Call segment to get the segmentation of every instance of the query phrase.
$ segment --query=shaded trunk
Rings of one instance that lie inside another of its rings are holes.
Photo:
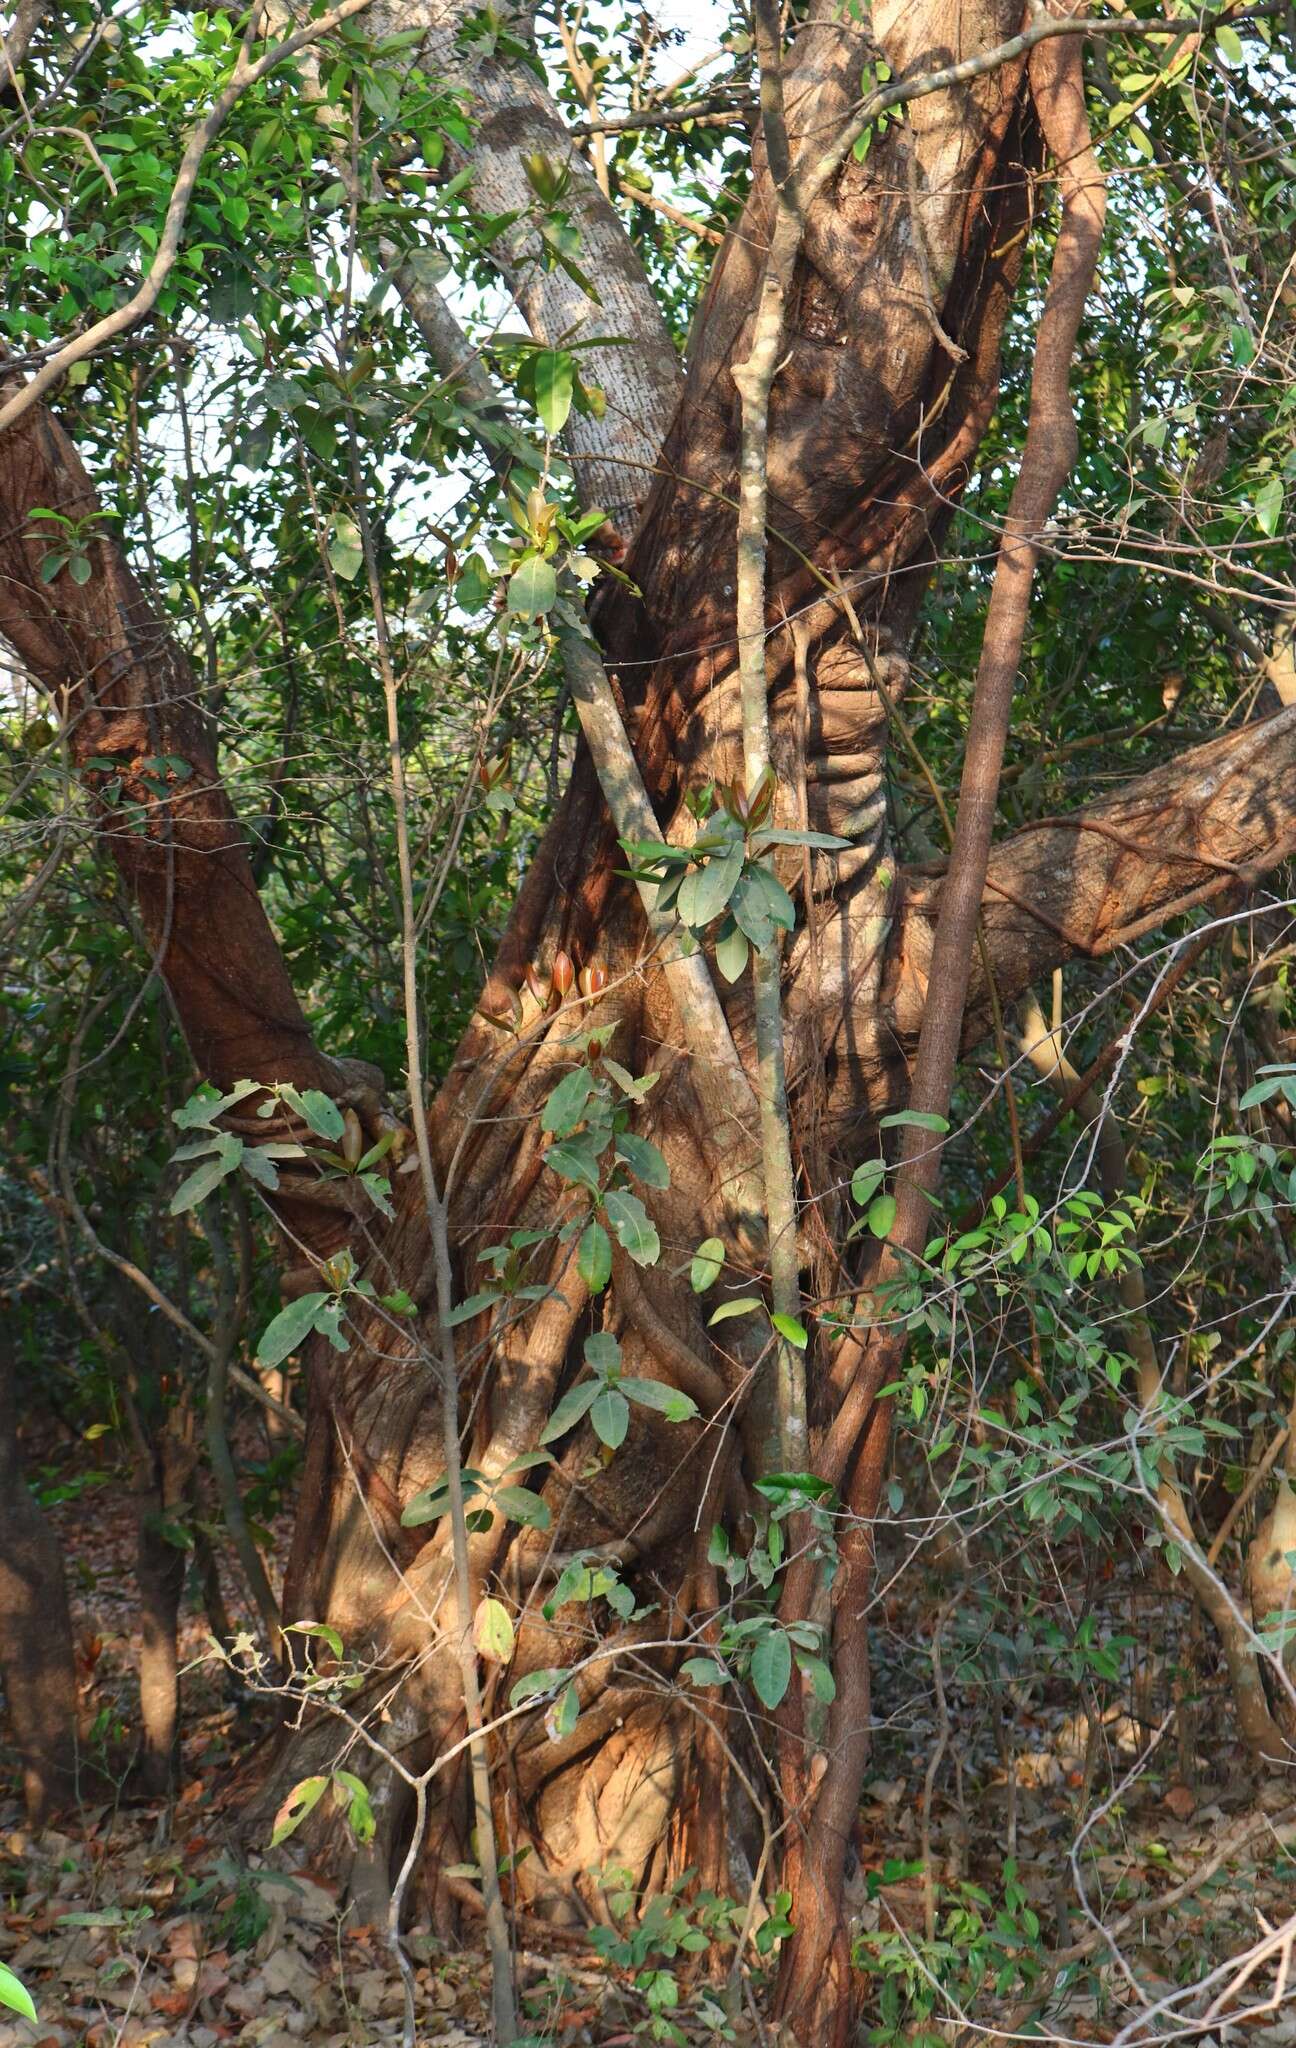
[[[149,1442],[136,1449],[133,1496],[137,1522],[137,1581],[140,1603],[141,1646],[138,1672],[141,1721],[140,1783],[150,1796],[173,1797],[179,1757],[179,1618],[188,1560],[186,1524],[190,1516],[197,1451],[190,1415],[185,1414],[188,1425],[169,1415]]]
[[[17,1432],[18,1421],[12,1359],[8,1343],[0,1340],[0,1669],[13,1737],[22,1765],[24,1800],[29,1824],[38,1827],[75,1798],[77,1789],[78,1702],[72,1632],[61,1548],[32,1495],[23,1475]]]

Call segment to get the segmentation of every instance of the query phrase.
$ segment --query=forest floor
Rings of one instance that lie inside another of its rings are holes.
[[[1184,1611],[1131,1560],[1094,1604],[1098,1643],[1123,1637],[1127,1680],[1092,1692],[1102,1711],[1078,1716],[1074,1682],[1038,1698],[1013,1687],[1011,1634],[982,1652],[1001,1664],[988,1678],[942,1648],[943,1685],[933,1685],[932,1645],[957,1609],[957,1596],[912,1574],[895,1582],[878,1614],[875,1760],[853,1848],[850,1905],[874,1978],[874,2041],[927,2037],[942,2013],[974,2006],[981,2028],[940,2030],[946,2040],[984,2038],[984,2016],[1065,2041],[1231,2040],[1296,2048],[1296,2005],[1237,2020],[1235,2001],[1209,2011],[1229,1982],[1228,1965],[1296,1911],[1296,1790],[1253,1786],[1233,1762],[1226,1713],[1210,1673],[1188,1705],[1173,1640]],[[258,1729],[213,1657],[197,1595],[185,1595],[183,1763],[176,1805],[102,1798],[35,1839],[24,1829],[12,1756],[0,1750],[0,1958],[21,1974],[36,1999],[40,2024],[0,2016],[0,2048],[364,2048],[402,2038],[403,1988],[382,1931],[355,1925],[294,1843],[265,1855],[248,1848],[237,1827],[238,1774]],[[65,1489],[56,1446],[43,1462],[29,1450],[29,1470],[66,1549],[90,1740],[105,1759],[126,1757],[135,1721],[134,1521],[120,1481]],[[566,1945],[556,1953],[521,1947],[518,1970],[528,2026],[536,2038],[599,2048],[653,2039],[654,2016],[626,1972]],[[482,1954],[443,1945],[417,1924],[406,1938],[414,1972],[418,2042],[461,2048],[486,2040],[489,1990]],[[679,1957],[680,2004],[658,2018],[658,2039],[721,2040],[702,1976],[691,1991]],[[726,2038],[769,2048],[755,1987]],[[264,1486],[264,1526],[281,1562],[289,1518],[276,1504],[272,1471]],[[1282,1959],[1271,1959],[1238,1995],[1243,2006],[1262,2003]],[[1214,1969],[1224,1971],[1210,1992],[1184,1996]],[[226,1595],[236,1619],[242,1604],[230,1574]]]

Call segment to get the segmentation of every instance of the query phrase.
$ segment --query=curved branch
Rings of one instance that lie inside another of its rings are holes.
[[[990,859],[983,915],[996,984],[1005,1002],[1050,969],[1074,957],[1102,957],[1200,903],[1254,882],[1296,853],[1296,705],[1187,752],[1068,817],[1033,825],[998,843]],[[904,885],[902,976],[895,1007],[896,1026],[906,1037],[918,1029],[930,969],[932,929],[942,884],[909,876]],[[989,1026],[989,998],[983,975],[975,967],[962,1038],[965,1047],[977,1042]]]
[[[144,932],[200,1072],[222,1088],[245,1076],[338,1092],[346,1085],[335,1064],[315,1047],[253,880],[244,838],[219,776],[214,739],[186,657],[152,612],[119,547],[98,525],[101,510],[88,476],[67,436],[46,408],[37,405],[0,442],[0,631],[64,720],[72,763],[97,803],[99,835],[136,901]],[[81,531],[92,574],[79,586],[67,566],[47,581],[41,570],[59,528],[33,518],[36,511],[55,511]]]

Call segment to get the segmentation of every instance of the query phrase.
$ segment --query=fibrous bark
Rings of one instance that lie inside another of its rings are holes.
[[[802,913],[783,976],[809,1293],[834,1254],[835,1189],[906,1094],[922,1021],[941,878],[898,871],[886,828],[886,737],[925,580],[997,400],[1001,334],[1020,267],[1043,140],[1023,62],[1012,60],[955,90],[932,94],[841,171],[811,211],[789,298],[787,356],[772,389],[768,451],[767,679],[779,822],[841,833],[849,850],[784,872]],[[617,1637],[622,1652],[581,1672],[581,1720],[565,1738],[519,1722],[503,1746],[500,1798],[513,1842],[535,1846],[513,1875],[518,1898],[560,1918],[602,1908],[591,1865],[621,1863],[649,1886],[696,1858],[727,1887],[724,1815],[743,1808],[722,1744],[702,1738],[670,1644],[714,1615],[717,1594],[697,1532],[742,1515],[758,1465],[741,1429],[741,1399],[756,1340],[715,1341],[697,1304],[661,1273],[622,1270],[600,1310],[620,1332],[626,1370],[685,1387],[700,1404],[699,1423],[673,1428],[639,1412],[613,1465],[589,1474],[589,1438],[578,1436],[545,1486],[560,1552],[605,1543],[660,1612]],[[77,761],[111,753],[138,801],[143,753],[179,752],[196,772],[154,800],[141,835],[101,808],[99,826],[130,884],[198,1060],[215,1080],[291,1078],[339,1094],[338,1071],[311,1045],[255,897],[189,677],[104,539],[86,592],[40,584],[34,505],[90,510],[83,474],[48,416],[34,416],[19,447],[0,446],[0,490],[8,500],[0,627],[68,710]],[[432,1119],[437,1183],[449,1200],[459,1293],[476,1291],[478,1251],[516,1228],[550,1229],[567,1196],[544,1164],[536,1114],[589,1023],[616,1024],[618,1058],[662,1075],[635,1127],[662,1147],[672,1178],[651,1207],[673,1261],[711,1232],[738,1248],[728,1181],[760,1163],[756,1133],[739,1119],[724,1173],[708,1147],[707,1087],[668,970],[647,955],[645,914],[622,864],[591,757],[582,750]],[[417,1184],[400,1180],[400,1214],[369,1263],[375,1282],[409,1289],[420,1314],[404,1331],[356,1306],[350,1357],[310,1359],[310,1427],[285,1617],[330,1621],[382,1674],[410,1662],[388,1739],[412,1762],[454,1740],[463,1715],[449,1642],[464,1625],[443,1532],[402,1527],[401,1509],[442,1475],[440,1429],[426,1378],[437,1316],[426,1217]],[[742,757],[732,565],[740,422],[732,369],[750,354],[753,297],[774,208],[760,148],[751,202],[720,256],[691,340],[686,383],[626,565],[635,588],[609,587],[593,618],[658,825],[676,841],[694,829],[682,799],[701,782],[738,776]],[[1262,730],[1231,734],[1070,820],[1044,822],[992,852],[982,910],[989,956],[1003,1000],[1062,957],[1105,950],[1213,891],[1244,888],[1285,849],[1296,797],[1296,726],[1286,712]],[[524,1317],[480,1318],[458,1332],[470,1462],[491,1479],[533,1448],[597,1318],[567,1247],[547,1242],[527,1276],[550,1290]],[[548,1539],[497,1517],[469,1542],[469,1577],[515,1603],[518,1645],[507,1679],[573,1661],[591,1646],[586,1610],[539,1611],[554,1572]],[[784,101],[793,153],[846,118],[871,42],[837,11],[804,26],[787,63]],[[873,30],[896,76],[995,46],[1020,25],[1010,0],[943,3],[922,10],[880,9]],[[437,1874],[467,1851],[466,1776],[451,1768],[434,1784],[427,1875],[440,1912],[449,1897]],[[524,987],[529,962],[547,970],[559,950],[609,976],[598,1002],[542,1009]],[[478,143],[482,176],[516,178],[536,135],[526,112]],[[854,1502],[867,1502],[883,1468],[886,1417],[875,1406],[852,1444]],[[721,990],[729,1035],[750,1072],[754,1030],[748,989]],[[796,2019],[807,2041],[841,2028],[845,1987],[827,1972],[825,2002]],[[288,1780],[318,1766],[337,1738],[321,1723],[282,1762]],[[810,1355],[812,1422],[832,1413],[831,1359]],[[984,1032],[986,995],[974,960],[962,1044]],[[625,453],[574,449],[585,489],[607,504],[594,463]],[[400,1840],[399,1797],[391,1797],[381,1840]],[[555,334],[548,302],[530,307],[538,333]],[[866,1661],[850,1709],[867,1715]],[[525,258],[511,277],[527,305]]]

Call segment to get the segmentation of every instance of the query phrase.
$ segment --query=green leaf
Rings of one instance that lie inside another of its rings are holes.
[[[479,1603],[474,1620],[474,1643],[480,1655],[500,1663],[507,1663],[513,1652],[515,1638],[513,1624],[507,1608],[498,1599],[487,1597]]]
[[[755,1481],[756,1490],[777,1503],[797,1494],[813,1500],[825,1499],[833,1490],[831,1483],[812,1473],[774,1473]]]
[[[277,1846],[289,1837],[317,1806],[329,1783],[326,1774],[305,1778],[291,1789],[275,1816],[269,1846]]]
[[[742,874],[744,851],[741,841],[735,841],[731,846],[710,856],[702,867],[690,870],[680,887],[677,900],[677,912],[683,923],[696,930],[704,929],[727,905]]]
[[[581,1420],[601,1391],[601,1383],[597,1380],[589,1380],[573,1388],[561,1399],[540,1433],[539,1442],[545,1444],[553,1441],[565,1434]]]
[[[823,850],[843,850],[852,846],[852,841],[840,836],[811,830],[762,828],[760,832],[754,836],[752,844],[755,849],[761,850],[770,845],[799,846]]]
[[[449,1493],[445,1482],[441,1481],[433,1487],[421,1490],[408,1502],[401,1515],[401,1526],[406,1527],[419,1527],[439,1518],[449,1511]],[[465,1486],[465,1500],[469,1497],[468,1490]]]
[[[498,579],[476,553],[468,556],[461,568],[454,590],[455,599],[465,612],[471,614],[482,610],[490,600]]]
[[[798,1650],[796,1660],[798,1667],[810,1680],[812,1689],[816,1697],[821,1703],[830,1704],[836,1697],[835,1681],[829,1665],[821,1658],[808,1652]]]
[[[521,1485],[507,1485],[495,1488],[492,1497],[494,1507],[509,1519],[542,1531],[550,1526],[551,1512],[548,1503],[536,1491]]]
[[[630,1133],[618,1133],[615,1143],[616,1152],[624,1160],[636,1177],[646,1185],[658,1189],[668,1188],[670,1184],[670,1173],[663,1155],[654,1143]]]
[[[604,1290],[611,1276],[612,1266],[611,1242],[606,1231],[598,1221],[594,1220],[587,1225],[581,1236],[578,1249],[578,1272],[592,1295],[596,1296]]]
[[[1243,47],[1237,32],[1229,25],[1222,23],[1216,25],[1214,33],[1217,46],[1229,64],[1235,66],[1241,66],[1245,60]]]
[[[788,1315],[776,1312],[771,1315],[771,1322],[776,1331],[789,1343],[799,1350],[806,1350],[808,1343],[808,1334],[803,1324],[798,1320]]]
[[[536,409],[547,434],[552,438],[559,434],[569,415],[574,391],[574,360],[566,350],[540,350],[533,358],[532,378]]]
[[[739,1297],[722,1302],[710,1317],[708,1327],[714,1326],[723,1321],[761,1309],[764,1305],[759,1297]]]
[[[789,1639],[781,1628],[773,1627],[758,1640],[751,1656],[750,1670],[752,1683],[758,1697],[766,1708],[772,1710],[778,1706],[787,1691],[792,1669],[792,1653]]]
[[[552,564],[538,556],[525,557],[509,579],[507,601],[509,610],[525,618],[537,618],[547,613],[555,603],[557,594],[556,574]]]
[[[1255,515],[1257,523],[1266,536],[1273,537],[1278,530],[1284,503],[1284,491],[1281,478],[1273,475],[1258,491],[1255,498]]]
[[[650,1072],[638,1077],[633,1076],[618,1062],[604,1054],[602,1060],[602,1065],[606,1073],[613,1078],[624,1093],[636,1102],[641,1102],[660,1077],[657,1071]]]
[[[852,1199],[860,1207],[867,1207],[878,1187],[885,1176],[886,1164],[882,1159],[865,1161],[856,1169],[851,1182]]]
[[[276,1191],[279,1185],[279,1176],[272,1157],[266,1147],[244,1146],[241,1163],[248,1176],[269,1191]]]
[[[867,1214],[867,1221],[869,1229],[876,1238],[883,1239],[887,1237],[893,1225],[896,1212],[896,1200],[893,1195],[885,1194],[876,1197],[870,1205]]]
[[[795,913],[790,897],[770,871],[758,866],[747,868],[733,893],[732,908],[735,919],[754,947],[763,953],[773,943],[776,928],[793,929]]]
[[[618,1371],[621,1361],[621,1350],[619,1341],[613,1332],[607,1331],[598,1331],[585,1338],[583,1353],[585,1359],[592,1369],[602,1375]]]
[[[541,1113],[541,1129],[560,1138],[570,1134],[583,1117],[595,1081],[588,1068],[582,1067],[569,1072],[552,1090]]]
[[[320,1090],[311,1089],[300,1091],[290,1084],[284,1084],[279,1091],[283,1099],[294,1112],[303,1119],[314,1134],[330,1142],[340,1141],[344,1133],[345,1123],[342,1112],[332,1100]]]
[[[357,1844],[364,1846],[373,1840],[376,1833],[376,1822],[368,1789],[358,1777],[347,1771],[335,1770],[332,1777],[333,1799],[339,1810],[345,1814],[350,1831]]]
[[[468,1321],[502,1298],[498,1289],[490,1288],[473,1294],[455,1306],[446,1319],[446,1328],[457,1327]]]
[[[698,1413],[697,1404],[689,1395],[654,1379],[627,1377],[617,1383],[624,1395],[632,1402],[659,1412],[672,1422],[682,1422],[693,1418]]]
[[[613,1189],[605,1196],[605,1211],[613,1231],[622,1247],[636,1264],[647,1267],[655,1264],[660,1254],[660,1239],[641,1200],[629,1191]]]
[[[353,581],[363,565],[364,559],[362,538],[358,525],[349,516],[340,516],[335,521],[328,549],[328,559],[336,574],[345,581]]]
[[[557,164],[543,152],[537,151],[522,157],[522,167],[529,183],[539,199],[547,206],[552,206],[561,195],[570,175],[566,167]]]
[[[197,1206],[240,1164],[244,1153],[244,1142],[231,1134],[222,1134],[216,1142],[216,1150],[183,1181],[169,1205],[169,1213],[176,1217]]]
[[[570,1681],[546,1718],[546,1727],[551,1739],[565,1737],[573,1732],[579,1719],[580,1701],[575,1683]]]
[[[590,1406],[590,1420],[595,1433],[604,1445],[614,1450],[620,1447],[627,1433],[629,1421],[629,1404],[617,1388],[601,1388]]]
[[[948,1119],[935,1113],[907,1109],[879,1119],[879,1129],[908,1126],[942,1134],[947,1133],[950,1127]]]
[[[729,917],[716,941],[715,952],[717,966],[727,982],[732,985],[739,979],[745,970],[749,956],[749,941],[735,919]]]
[[[1247,367],[1254,359],[1256,351],[1254,341],[1248,329],[1238,323],[1231,323],[1228,329],[1229,350],[1234,363],[1241,367]]]
[[[448,258],[440,249],[423,247],[406,251],[402,258],[401,267],[410,273],[418,284],[428,289],[434,289],[450,274],[451,266]]]
[[[613,1582],[613,1575],[596,1565],[591,1565],[583,1553],[565,1566],[556,1583],[552,1594],[544,1607],[545,1618],[549,1619],[566,1604],[586,1604],[603,1595]]]
[[[330,1296],[324,1291],[314,1291],[302,1295],[287,1304],[274,1318],[263,1334],[257,1349],[255,1362],[263,1369],[272,1369],[282,1363],[305,1339],[314,1329],[319,1311],[330,1302]]]
[[[696,1656],[685,1660],[680,1669],[682,1676],[699,1686],[720,1686],[728,1682],[729,1674],[718,1660],[709,1656]]]
[[[717,1237],[709,1237],[699,1245],[692,1259],[690,1270],[690,1283],[695,1294],[705,1292],[713,1285],[723,1269],[725,1258],[723,1241]]]
[[[599,1187],[598,1157],[587,1134],[553,1144],[543,1154],[544,1163],[562,1178],[596,1192]]]
[[[510,1690],[509,1698],[511,1706],[518,1706],[540,1694],[554,1690],[567,1675],[565,1668],[542,1668],[522,1676],[516,1681]]]
[[[38,2022],[38,2015],[30,1994],[17,1976],[7,1965],[0,1963],[0,2006],[13,2010],[34,2024]]]
[[[249,1079],[236,1084],[233,1090],[222,1096],[206,1085],[191,1095],[183,1105],[172,1113],[172,1121],[181,1129],[214,1129],[219,1116],[258,1088],[260,1084]]]
[[[343,1639],[337,1630],[329,1624],[313,1621],[303,1621],[285,1625],[283,1633],[295,1633],[323,1639],[336,1658],[342,1659],[344,1655],[344,1644]]]

